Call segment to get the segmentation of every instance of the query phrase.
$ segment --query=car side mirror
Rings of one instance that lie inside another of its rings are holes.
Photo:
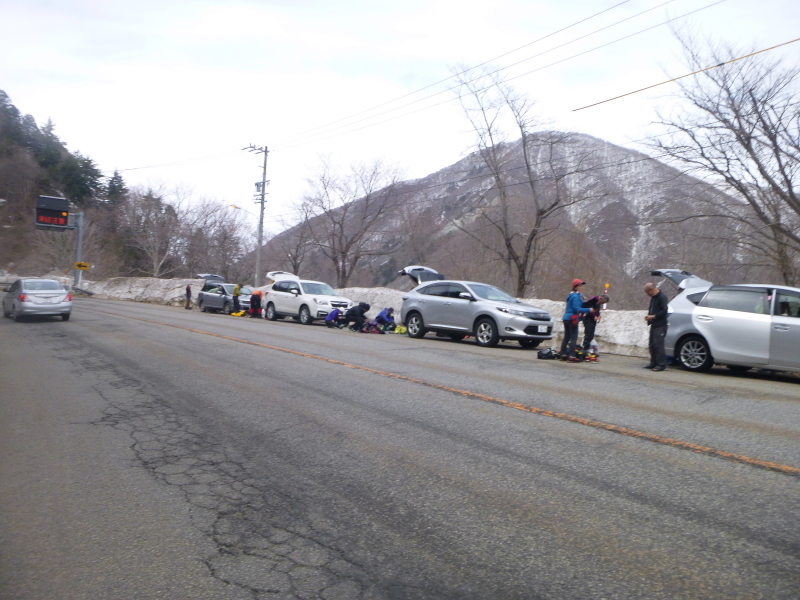
[[[475,299],[470,293],[466,292],[462,292],[460,293],[459,294],[459,298],[468,299],[466,300],[474,301]]]
[[[293,295],[298,296],[300,292],[296,289],[291,289],[290,291]]]

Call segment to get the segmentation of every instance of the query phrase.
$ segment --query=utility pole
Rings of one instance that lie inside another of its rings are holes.
[[[251,144],[243,150],[255,153],[263,153],[264,158],[261,182],[256,182],[256,195],[261,197],[254,202],[260,203],[258,233],[258,244],[256,256],[256,262],[254,282],[255,287],[260,287],[261,283],[261,263],[263,239],[263,232],[264,210],[266,191],[266,187],[270,181],[266,181],[267,165],[267,159],[269,151],[266,146],[260,147]]]

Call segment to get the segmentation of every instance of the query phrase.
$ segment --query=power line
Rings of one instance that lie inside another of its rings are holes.
[[[348,116],[297,134],[301,137],[309,133],[312,133],[320,129],[325,129],[340,122],[349,120],[353,118],[378,109],[421,92],[474,70],[479,68],[499,59],[517,52],[523,49],[581,24],[629,2],[631,0],[624,0],[610,7],[548,34],[514,49],[455,74],[393,99],[363,110]],[[669,0],[658,7],[671,2],[675,0]],[[399,107],[391,110],[396,110],[403,107]]]
[[[717,1],[679,16],[671,18],[658,24],[606,43],[526,72],[507,79],[506,81],[512,81],[587,54],[647,32],[675,21],[725,2],[725,0],[717,0]],[[371,123],[339,133],[333,133],[325,137],[320,137],[283,146],[282,149],[287,149],[347,134],[409,116],[427,110],[450,103],[453,99],[448,99],[419,109],[376,122]],[[414,102],[380,114],[387,114],[420,101]],[[490,89],[490,85],[475,91],[481,92]],[[430,99],[442,93],[442,92],[427,97],[421,100]],[[376,115],[362,120],[367,120],[381,115]],[[502,71],[502,68],[494,72]],[[459,94],[458,98],[464,97]]]
[[[663,3],[640,12],[634,15],[625,18],[568,41],[516,62],[494,70],[470,80],[470,82],[476,81],[482,77],[498,73],[562,48],[581,40],[592,36],[630,20],[669,4],[676,0],[667,0]],[[460,89],[460,85],[456,85],[396,107],[359,119],[320,133],[315,135],[311,135],[311,141],[319,141],[318,135],[323,135],[361,123],[402,109],[436,97],[449,92]],[[419,92],[464,74],[490,63],[491,61],[486,61],[480,64],[453,75],[434,84],[425,87],[394,100],[382,104],[351,116],[317,128],[298,134],[292,138],[289,138],[287,143],[291,143],[294,139],[309,137],[308,134],[312,133],[321,129],[327,129],[331,126],[342,121],[346,121],[356,116],[367,113],[392,103],[398,100],[415,94]],[[548,35],[508,53],[502,55],[498,58],[505,56],[514,52],[569,28],[579,23],[584,22],[597,15],[593,15],[559,31]],[[434,108],[443,104],[451,103],[452,98],[445,101],[400,116],[406,116],[430,108]],[[299,141],[288,147],[294,147],[308,142]],[[382,124],[389,120],[385,120],[374,124]],[[352,131],[357,131],[365,127],[361,127]],[[330,136],[320,139],[329,139]],[[661,22],[658,26],[665,24]],[[719,0],[720,3],[725,0]],[[368,127],[373,125],[366,125]]]
[[[573,110],[575,112],[596,106],[605,103],[609,102],[650,89],[688,77],[710,70],[721,67],[728,64],[766,52],[800,41],[800,37],[796,39],[786,42],[739,57],[702,69],[677,77],[630,92],[605,100],[581,107]]]

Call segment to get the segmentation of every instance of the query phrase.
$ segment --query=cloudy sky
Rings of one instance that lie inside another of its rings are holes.
[[[674,84],[579,112],[574,109],[687,73],[669,25],[690,26],[698,34],[749,50],[769,47],[800,37],[800,2],[793,0],[413,0],[390,2],[354,0],[140,0],[131,3],[114,0],[0,0],[0,86],[22,113],[32,114],[41,126],[50,118],[69,149],[89,156],[108,175],[119,168],[128,184],[190,189],[194,199],[212,198],[257,212],[253,199],[254,183],[261,178],[262,157],[241,150],[250,144],[269,147],[267,228],[275,231],[301,198],[322,155],[343,166],[378,159],[400,166],[408,179],[421,177],[455,162],[471,150],[472,136],[447,79],[459,65],[495,64],[517,89],[537,101],[539,114],[554,127],[587,133],[631,148],[652,132],[656,112],[675,108]],[[771,53],[793,65],[800,65],[800,41]]]

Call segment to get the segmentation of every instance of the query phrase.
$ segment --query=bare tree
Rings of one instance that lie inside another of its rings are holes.
[[[366,165],[353,165],[347,174],[341,174],[327,160],[323,160],[320,170],[309,182],[311,190],[305,197],[304,208],[311,238],[315,247],[330,261],[334,269],[338,287],[347,287],[349,279],[358,264],[364,257],[385,254],[387,249],[381,243],[385,235],[379,228],[384,220],[398,204],[399,198],[396,188],[399,178],[398,170],[379,161]]]
[[[182,216],[181,237],[176,251],[180,254],[187,275],[194,275],[202,271],[210,271],[219,274],[227,280],[234,276],[241,277],[237,269],[238,264],[250,249],[246,231],[246,217],[238,211],[231,210],[228,204],[212,200],[205,199],[185,210]]]
[[[767,262],[787,285],[797,285],[800,280],[800,180],[800,104],[797,99],[799,68],[786,68],[777,60],[751,57],[705,71],[681,86],[681,95],[689,107],[681,106],[675,116],[659,117],[672,136],[652,142],[654,148],[683,164],[688,170],[715,185],[728,195],[706,196],[698,200],[693,217],[725,219],[729,224],[721,238],[734,239],[748,262]],[[701,45],[689,35],[679,35],[688,67],[694,71],[724,63],[747,53],[728,46]]]
[[[123,234],[127,245],[138,255],[139,260],[135,262],[133,268],[140,273],[154,277],[159,277],[171,273],[179,266],[176,260],[176,250],[181,240],[179,228],[181,221],[181,208],[169,203],[153,189],[138,188],[131,191],[127,200],[122,207]]]
[[[479,242],[487,251],[496,256],[514,283],[516,297],[522,297],[534,283],[534,268],[548,244],[550,235],[560,227],[560,216],[570,207],[591,197],[594,187],[591,173],[581,171],[582,156],[570,149],[569,134],[538,130],[542,125],[533,110],[534,103],[508,85],[494,72],[488,72],[478,77],[468,76],[465,69],[459,69],[459,101],[477,137],[477,151],[492,183],[480,191],[476,209],[454,221],[456,227]],[[517,143],[507,143],[508,132],[514,132],[520,138]]]
[[[277,255],[279,261],[287,266],[290,272],[300,275],[303,264],[314,245],[310,221],[311,215],[309,211],[311,207],[305,202],[297,206],[292,221],[283,223],[285,231],[275,236],[272,247],[273,252]]]

